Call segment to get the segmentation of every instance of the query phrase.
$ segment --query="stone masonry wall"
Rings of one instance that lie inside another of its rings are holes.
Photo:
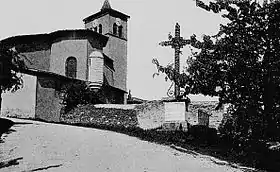
[[[187,113],[188,121],[191,125],[197,125],[198,123],[198,110],[200,109],[210,114],[209,121],[209,127],[211,128],[215,128],[217,129],[221,122],[223,117],[224,110],[215,110],[216,105],[217,107],[218,102],[213,101],[209,101],[201,102],[197,101],[199,102],[191,102],[190,106],[189,104],[189,109]]]
[[[72,123],[96,124],[100,125],[115,126],[133,127],[137,127],[138,125],[136,114],[136,111],[132,109],[126,109],[106,108],[97,108],[93,105],[86,105],[77,108],[66,114],[61,116],[61,122]]]
[[[109,125],[131,127],[139,127],[143,129],[154,129],[163,126],[164,122],[164,101],[151,101],[138,105],[124,105],[116,104],[94,105],[87,105],[79,107],[67,114],[61,117],[62,122],[71,123],[89,123],[105,125]],[[187,112],[188,122],[192,125],[198,125],[198,109],[202,109],[204,111],[211,114],[209,122],[209,126],[212,128],[218,128],[223,116],[223,111],[214,111],[217,102],[192,102],[189,107],[189,111]]]
[[[163,124],[165,119],[164,114],[164,102],[160,101],[151,101],[153,102],[149,102],[141,104],[136,106],[137,116],[138,121],[140,128],[147,129],[152,129],[161,127]]]
[[[58,95],[58,91],[56,90],[56,86],[60,81],[54,78],[50,77],[48,77],[38,76],[37,90],[36,105],[36,109],[35,118],[51,122],[59,122],[60,115],[60,111],[62,107],[61,102],[60,96]]]
[[[88,41],[86,40],[63,40],[52,44],[50,59],[50,72],[65,76],[65,65],[67,58],[71,57],[75,57],[77,61],[77,79],[84,80],[88,79],[87,78],[87,64],[88,66],[87,51]]]
[[[152,129],[156,128],[161,127],[164,122],[164,106],[163,102],[157,101],[153,101],[139,105],[124,105],[116,104],[94,105],[87,105],[79,107],[73,110],[67,114],[61,116],[61,122],[72,123],[85,123],[90,124],[109,125],[129,127],[139,127],[143,129]]]

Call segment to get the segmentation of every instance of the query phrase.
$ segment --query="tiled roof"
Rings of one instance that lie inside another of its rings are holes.
[[[56,41],[57,39],[65,37],[76,39],[80,38],[85,39],[91,37],[95,38],[101,42],[103,47],[105,47],[107,43],[108,39],[108,37],[98,33],[91,30],[81,29],[78,29],[74,30],[59,30],[54,32],[42,34],[26,35],[20,35],[11,37],[1,40],[0,41],[0,45],[9,48],[14,46],[18,44],[32,44],[37,42],[40,41],[50,44]]]

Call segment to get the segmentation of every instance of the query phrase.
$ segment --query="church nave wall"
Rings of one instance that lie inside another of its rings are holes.
[[[53,44],[51,48],[50,68],[50,72],[52,72],[61,75],[66,76],[65,73],[66,61],[68,57],[72,57],[76,58],[77,62],[77,70],[76,79],[85,80],[87,79],[87,44],[88,40],[63,40],[61,41]]]

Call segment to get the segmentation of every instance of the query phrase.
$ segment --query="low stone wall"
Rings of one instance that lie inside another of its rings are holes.
[[[77,108],[64,115],[62,115],[60,120],[61,122],[72,123],[96,124],[101,125],[116,126],[133,127],[137,127],[138,125],[136,114],[136,111],[132,109],[128,109],[104,108],[97,108],[93,105],[86,105]]]
[[[73,110],[66,114],[61,116],[60,121],[68,123],[84,123],[88,124],[109,125],[129,127],[139,127],[143,129],[152,129],[157,128],[162,126],[164,122],[164,103],[161,101],[152,101],[139,105],[120,105],[116,104],[93,105],[87,105],[79,107]]]
[[[163,126],[164,122],[164,101],[151,101],[138,105],[122,105],[116,104],[94,105],[87,105],[79,107],[65,115],[61,116],[60,121],[68,123],[83,123],[105,125],[109,125],[129,127],[139,127],[143,129],[153,129],[158,128]],[[217,102],[192,102],[189,107],[189,111],[186,112],[188,117],[187,121],[192,125],[198,125],[198,110],[201,109],[212,115],[209,118],[209,127],[217,129],[223,117],[223,111],[216,111],[214,110],[216,106]]]
[[[162,101],[150,101],[136,106],[135,109],[137,112],[137,117],[139,125],[140,128],[145,129],[152,129],[161,127],[163,124],[165,119],[164,115],[164,102]]]
[[[203,102],[191,102],[190,106],[189,104],[189,109],[187,113],[188,120],[191,125],[198,125],[198,110],[200,109],[212,115],[209,116],[209,127],[217,129],[221,122],[223,118],[224,109],[219,110],[215,110],[215,109],[218,104],[218,102],[214,101],[205,101]]]
[[[127,105],[121,104],[97,104],[93,106],[96,108],[107,108],[122,109],[126,109],[126,110],[130,109],[134,109],[136,105],[134,104],[125,104]]]

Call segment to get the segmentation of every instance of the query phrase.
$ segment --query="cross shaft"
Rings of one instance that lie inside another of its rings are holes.
[[[176,22],[175,29],[175,35],[173,38],[170,34],[168,40],[170,41],[164,41],[159,44],[162,46],[171,46],[175,51],[175,60],[174,58],[175,64],[175,72],[179,74],[180,72],[180,53],[181,53],[180,49],[184,47],[186,45],[190,43],[190,40],[186,40],[180,36],[180,25],[177,23]],[[179,85],[175,83],[174,90],[174,94],[175,98],[178,98],[180,94],[180,89]]]

